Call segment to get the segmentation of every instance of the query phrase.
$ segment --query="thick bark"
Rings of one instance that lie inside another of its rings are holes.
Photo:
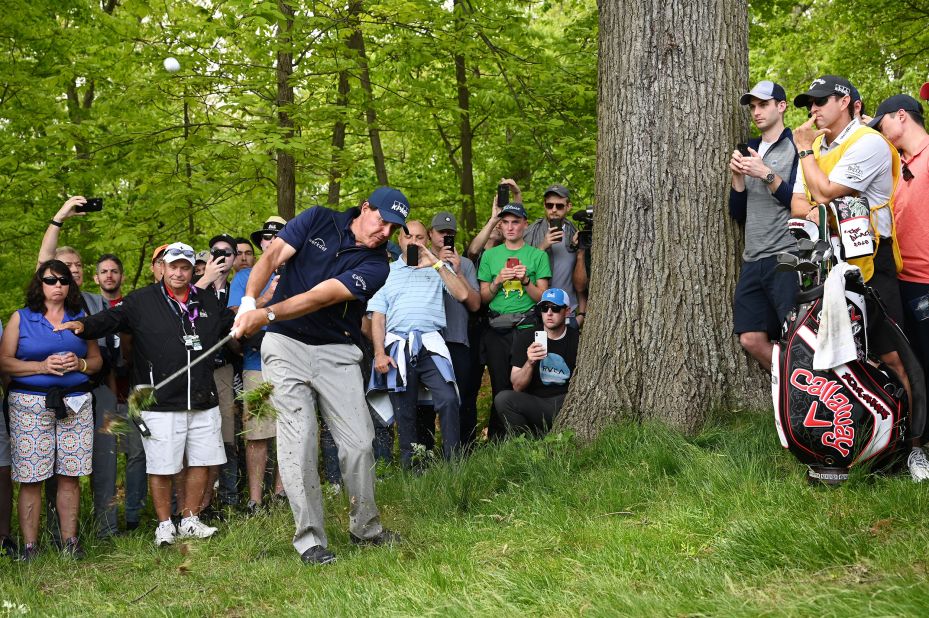
[[[332,161],[329,174],[327,205],[334,207],[338,206],[340,196],[342,169],[342,155],[344,151],[346,130],[344,115],[348,105],[348,95],[350,88],[347,71],[339,71],[338,93],[336,100],[339,115],[334,125],[332,140]]]
[[[354,2],[350,9],[354,29],[347,43],[348,47],[354,52],[358,65],[359,80],[364,96],[365,115],[378,184],[385,186],[389,184],[385,158],[381,142],[374,97],[363,33],[358,19],[362,6],[360,2]]]
[[[731,333],[731,301],[739,268],[740,232],[727,216],[728,154],[743,133],[746,119],[737,102],[747,83],[747,8],[744,0],[699,0],[689,3],[600,1],[598,148],[594,239],[590,305],[576,374],[559,422],[575,430],[582,439],[592,439],[607,423],[622,417],[657,418],[690,432],[700,428],[711,408],[747,402],[760,403],[767,394]]]
[[[279,22],[277,34],[279,46],[276,65],[278,124],[281,128],[285,143],[289,143],[294,136],[294,122],[288,110],[294,105],[294,89],[290,79],[293,72],[293,54],[291,50],[292,34],[294,22],[294,10],[287,2],[279,1],[278,6],[285,19]],[[295,159],[290,153],[282,149],[276,151],[277,167],[277,205],[278,215],[289,221],[295,216]]]

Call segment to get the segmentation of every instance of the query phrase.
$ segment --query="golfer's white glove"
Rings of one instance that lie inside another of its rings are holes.
[[[248,296],[242,296],[236,315],[231,333],[235,339],[239,337],[238,323],[240,316],[249,311],[256,309],[256,298]]]

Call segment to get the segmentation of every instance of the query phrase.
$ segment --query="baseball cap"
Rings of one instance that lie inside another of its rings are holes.
[[[562,307],[566,307],[570,306],[570,301],[568,295],[564,290],[557,288],[548,288],[542,295],[537,305],[541,305],[544,303],[550,303]]]
[[[195,253],[192,247],[186,244],[179,242],[168,245],[165,249],[164,258],[165,263],[170,263],[182,259],[188,261],[192,266],[195,265]]]
[[[151,262],[154,264],[159,258],[169,245],[167,243],[156,248],[153,252]]]
[[[261,237],[265,234],[277,234],[286,226],[286,220],[279,216],[270,216],[264,223],[263,228],[250,234],[250,238],[254,246],[260,247]]]
[[[777,101],[786,101],[786,94],[782,86],[770,80],[764,80],[759,82],[748,92],[742,95],[739,101],[741,105],[746,105],[750,102],[751,98],[767,101],[773,99]]]
[[[505,215],[509,214],[526,219],[528,219],[526,211],[524,207],[521,203],[510,203],[503,207],[499,216],[501,218]]]
[[[868,124],[869,127],[876,129],[880,123],[884,115],[893,113],[901,109],[905,111],[915,113],[922,117],[923,113],[921,105],[917,100],[910,96],[905,94],[899,94],[890,97],[881,102],[878,107],[872,120]]]
[[[386,222],[399,225],[407,232],[406,223],[406,219],[409,214],[410,206],[407,197],[399,190],[389,187],[384,186],[377,189],[371,194],[367,200],[368,205],[378,210],[381,217]]]
[[[209,260],[209,250],[202,250],[197,252],[195,256],[195,262],[202,262],[207,263]]]
[[[432,219],[430,227],[435,230],[450,230],[457,233],[457,223],[453,214],[446,211],[441,211],[435,215]]]
[[[801,108],[806,107],[810,104],[811,100],[835,94],[844,96],[847,95],[851,98],[854,87],[848,80],[842,77],[833,75],[823,75],[812,82],[806,92],[798,95],[794,99],[794,105]]]
[[[547,188],[543,194],[543,197],[549,194],[553,193],[561,197],[566,199],[570,199],[570,193],[567,188],[560,184],[552,184]]]
[[[237,247],[237,243],[234,237],[228,234],[223,233],[215,236],[210,239],[208,245],[211,249],[217,242],[224,242],[228,243],[231,247],[234,255],[238,255]]]

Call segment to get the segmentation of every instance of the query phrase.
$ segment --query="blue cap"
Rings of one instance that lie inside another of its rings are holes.
[[[372,207],[379,211],[381,218],[386,222],[399,225],[407,232],[407,229],[405,224],[410,210],[409,202],[405,195],[399,190],[389,187],[384,186],[377,189],[369,196],[367,203]]]
[[[540,305],[544,303],[550,303],[558,306],[565,307],[570,306],[570,301],[568,295],[564,290],[557,288],[548,288],[542,295],[537,305]]]
[[[524,207],[521,203],[509,203],[503,207],[499,216],[501,218],[505,215],[509,214],[514,215],[520,217],[524,219],[528,219],[526,211]]]

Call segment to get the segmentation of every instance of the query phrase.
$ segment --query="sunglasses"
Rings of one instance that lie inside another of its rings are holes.
[[[276,235],[276,233],[265,233],[260,236],[264,240],[269,241],[274,239]]]
[[[807,109],[811,109],[814,104],[818,107],[822,107],[828,104],[828,102],[836,95],[829,95],[825,96],[811,99],[810,100],[807,105]]]
[[[554,313],[558,313],[565,309],[565,307],[549,303],[544,303],[546,304],[539,305],[539,309],[540,313],[546,313],[550,312]]]
[[[904,181],[909,181],[913,179],[914,175],[905,162],[902,165],[902,177]]]
[[[172,248],[165,252],[165,256],[169,256],[174,257],[181,256],[193,259],[195,255],[194,251],[190,250],[185,250],[176,248]]]
[[[555,203],[547,202],[543,204],[546,210],[560,209],[566,208],[567,204],[565,203]]]
[[[44,284],[51,286],[53,286],[58,283],[63,286],[68,286],[71,281],[69,278],[62,276],[43,276],[41,279]]]

